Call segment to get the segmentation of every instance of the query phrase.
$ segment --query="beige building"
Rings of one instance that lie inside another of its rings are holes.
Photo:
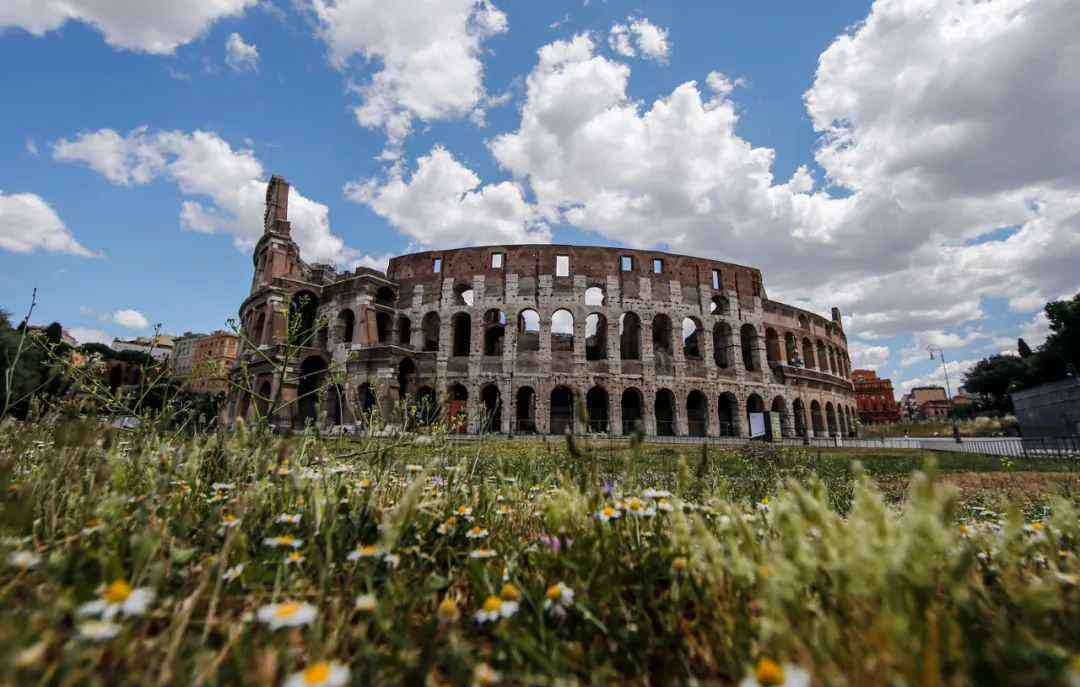
[[[234,334],[219,330],[210,334],[198,337],[194,341],[191,367],[187,377],[186,387],[193,392],[214,394],[227,392],[229,387],[228,380],[229,371],[237,360],[238,350],[238,337]]]

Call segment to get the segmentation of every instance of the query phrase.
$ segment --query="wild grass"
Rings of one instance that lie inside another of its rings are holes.
[[[999,473],[986,457],[956,456],[925,464],[911,454],[826,452],[750,447],[728,450],[633,446],[621,452],[586,443],[450,442],[445,435],[351,440],[310,436],[286,439],[255,432],[188,436],[104,431],[87,419],[0,427],[3,571],[0,581],[0,662],[3,684],[112,685],[181,684],[573,684],[1056,685],[1079,677],[1075,658],[1080,650],[1080,527],[1076,478],[1069,464],[1040,465],[1038,473]],[[949,484],[969,477],[981,465],[989,486]],[[1026,476],[1025,490],[1002,497],[1000,485]],[[97,623],[85,605],[99,599],[98,612],[110,618]]]

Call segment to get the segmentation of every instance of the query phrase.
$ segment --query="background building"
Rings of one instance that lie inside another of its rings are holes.
[[[174,349],[174,338],[167,335],[159,335],[154,337],[139,337],[129,340],[114,339],[110,347],[116,351],[132,351],[144,353],[159,361],[168,360]]]
[[[187,377],[186,388],[194,392],[215,394],[227,392],[229,387],[228,380],[230,371],[238,357],[238,337],[234,334],[219,330],[207,335],[199,336],[193,340],[193,349],[191,365]]]
[[[194,364],[196,341],[206,335],[197,333],[187,332],[181,336],[176,338],[173,343],[173,350],[169,360],[173,375],[182,382],[190,374]]]
[[[866,424],[881,424],[898,422],[901,418],[900,408],[896,401],[891,380],[878,377],[875,371],[863,369],[852,370],[852,381],[854,385],[858,413],[860,421]]]
[[[922,387],[914,387],[909,394],[905,395],[901,401],[901,409],[905,419],[913,421],[949,418],[953,405],[944,388],[940,386],[924,386]]]

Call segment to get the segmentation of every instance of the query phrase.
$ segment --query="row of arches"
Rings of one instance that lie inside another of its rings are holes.
[[[538,420],[538,395],[533,386],[524,385],[515,390],[513,417],[509,423],[509,432],[521,434],[538,433],[562,434],[568,431],[584,431],[603,434],[632,434],[640,425],[647,434],[659,436],[747,436],[751,414],[771,412],[779,416],[782,437],[850,436],[855,433],[855,410],[847,405],[814,399],[807,405],[800,397],[790,402],[780,394],[769,403],[757,393],[750,393],[742,404],[733,392],[720,393],[712,409],[705,393],[697,389],[690,390],[682,402],[677,401],[675,393],[667,388],[657,389],[650,400],[638,387],[628,387],[612,399],[604,385],[594,385],[582,395],[568,385],[558,385],[548,394],[546,424]],[[470,407],[470,394],[465,385],[457,383],[447,389],[447,419],[462,434],[467,430],[470,409],[476,416],[475,429],[479,432],[502,432],[504,402],[499,384],[485,384],[479,390],[479,406]],[[434,400],[434,390],[425,386],[418,390],[417,396]],[[612,426],[614,406],[617,402],[619,411],[618,426]],[[578,403],[584,403],[584,425],[580,425]]]
[[[740,349],[744,367],[749,370],[761,369],[759,338],[754,326],[746,323],[741,327],[737,344],[730,324],[722,321],[715,324],[712,333],[712,353],[715,364],[721,368],[731,367],[736,346]],[[619,355],[620,360],[641,360],[643,347],[643,327],[640,317],[634,311],[620,314],[618,323]],[[587,360],[600,360],[609,358],[607,317],[601,313],[590,313],[585,320],[585,352]],[[503,355],[508,324],[506,314],[496,308],[484,313],[482,328],[484,356]],[[654,357],[667,362],[673,358],[675,347],[673,322],[668,315],[660,313],[651,320],[649,331]],[[575,317],[568,309],[558,309],[551,316],[551,351],[556,352],[573,352],[575,347]],[[540,351],[540,314],[534,309],[524,309],[518,315],[516,328],[517,352]],[[685,360],[703,360],[705,352],[704,338],[708,335],[697,318],[687,317],[681,322],[680,343]],[[457,357],[471,355],[473,330],[472,315],[466,312],[458,312],[451,317],[451,355]],[[422,321],[424,351],[438,351],[441,317],[434,311],[426,314]]]

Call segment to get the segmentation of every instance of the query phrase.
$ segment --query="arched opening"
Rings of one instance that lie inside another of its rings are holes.
[[[831,402],[827,402],[825,407],[828,432],[828,436],[836,436],[838,431],[837,423],[837,419],[834,407]]]
[[[619,322],[620,346],[620,356],[622,360],[641,360],[641,323],[639,318],[634,312],[627,312],[620,315]]]
[[[692,390],[687,397],[687,412],[688,430],[689,436],[696,437],[703,437],[707,435],[708,431],[708,403],[704,394],[697,390]]]
[[[329,326],[324,324],[318,331],[317,341],[315,345],[319,348],[325,350],[329,348]]]
[[[608,433],[609,397],[607,392],[602,386],[594,386],[587,392],[585,400],[588,423],[588,431],[594,433]]]
[[[540,319],[539,315],[535,310],[529,309],[525,309],[520,312],[518,317],[517,348],[519,352],[539,351],[540,345]]]
[[[411,321],[408,317],[401,315],[398,319],[398,325],[397,329],[398,335],[398,344],[402,346],[410,346],[411,342],[412,330]]]
[[[792,403],[795,435],[799,437],[805,437],[806,435],[805,405],[801,399],[797,399]]]
[[[552,316],[551,337],[551,349],[553,353],[558,352],[565,352],[572,353],[574,350],[574,318],[571,312],[565,309],[561,309],[554,312]]]
[[[781,358],[779,339],[777,332],[769,327],[766,331],[766,350],[767,360],[769,363],[780,362]]]
[[[672,323],[668,316],[661,313],[654,317],[652,323],[652,339],[655,370],[657,374],[671,374],[673,370]]]
[[[760,369],[760,364],[758,354],[758,334],[753,325],[745,324],[740,330],[740,342],[741,346],[743,363],[746,370],[751,371]]]
[[[806,368],[816,368],[816,358],[813,345],[809,338],[804,337],[802,342],[803,352],[803,363]]]
[[[810,405],[811,423],[812,430],[815,437],[825,436],[825,425],[821,405],[817,400],[813,400]]]
[[[732,331],[730,325],[726,322],[719,322],[714,325],[713,334],[713,348],[714,360],[717,366],[722,369],[729,367],[731,363],[730,356],[730,350],[732,343]]]
[[[384,286],[377,289],[375,296],[375,301],[377,304],[394,307],[397,299],[396,294],[393,288],[388,286]]]
[[[376,311],[376,318],[377,337],[380,344],[385,344],[391,342],[392,321],[392,317],[389,313],[382,311]]]
[[[499,356],[503,355],[505,336],[505,328],[507,320],[505,315],[501,310],[495,309],[491,309],[486,312],[484,316],[484,356]]]
[[[439,420],[440,410],[437,397],[433,388],[426,385],[419,388],[416,393],[416,417],[419,424],[426,426],[434,424]]]
[[[798,318],[799,325],[800,329],[804,329],[805,330],[809,329],[809,320],[805,314],[800,314]]]
[[[110,391],[115,392],[123,385],[123,368],[121,364],[117,364],[110,367],[108,375],[109,379],[109,385]]]
[[[316,326],[318,301],[314,293],[307,291],[300,291],[295,294],[290,303],[288,319],[289,335],[289,341],[293,345],[313,346],[316,336]]]
[[[516,428],[516,433],[536,433],[537,429],[535,419],[536,394],[532,387],[524,386],[518,389],[516,396],[515,410]]]
[[[351,309],[344,309],[338,315],[335,330],[335,339],[344,344],[349,344],[353,343],[355,328],[355,316]]]
[[[247,392],[242,392],[238,398],[235,411],[235,419],[242,419],[247,420],[247,416],[250,404],[250,394]]]
[[[791,435],[790,422],[786,401],[782,396],[776,396],[773,400],[770,409],[770,411],[778,416],[780,421],[781,436],[788,437]]]
[[[839,368],[837,360],[837,356],[835,348],[829,346],[829,354],[830,372],[834,375],[839,375]]]
[[[720,395],[718,402],[718,428],[720,436],[739,436],[740,431],[738,405],[737,397],[732,393],[726,392]]]
[[[254,346],[258,347],[266,343],[266,341],[269,337],[267,336],[265,331],[266,327],[266,313],[260,311],[255,321],[255,325],[254,329],[250,334]]]
[[[717,295],[712,297],[710,304],[710,314],[718,316],[724,316],[728,314],[729,310],[729,301],[725,296]]]
[[[344,399],[345,399],[343,388],[338,384],[333,384],[327,389],[326,400],[326,405],[328,422],[332,426],[338,426],[342,424]]]
[[[750,395],[747,400],[746,407],[746,415],[751,437],[762,436],[767,431],[763,422],[764,418],[765,406],[763,399],[755,393]],[[760,424],[754,422],[757,415],[761,417]]]
[[[684,357],[689,360],[700,360],[702,357],[701,334],[701,324],[696,318],[690,317],[685,317],[682,322],[682,336]]]
[[[585,334],[586,360],[602,360],[607,358],[607,322],[604,314],[592,313],[586,317]]]
[[[297,414],[298,425],[303,428],[310,422],[314,423],[318,421],[318,410],[319,396],[322,389],[324,376],[328,365],[325,360],[319,356],[310,356],[301,363],[298,387]]]
[[[847,436],[847,426],[846,413],[843,406],[837,406],[837,417],[840,436]]]
[[[399,394],[399,398],[404,401],[410,396],[415,393],[415,386],[417,371],[416,365],[412,359],[408,358],[403,358],[398,365],[398,372],[397,377]]]
[[[369,421],[374,411],[376,402],[376,397],[373,389],[370,384],[365,382],[358,387],[356,396],[359,419],[360,423],[364,426]]]
[[[465,283],[454,286],[454,303],[455,305],[472,307],[474,300],[474,292],[471,286]]]
[[[496,433],[501,431],[502,405],[500,392],[496,384],[489,384],[482,389],[481,394],[481,398],[484,408],[484,413],[481,419],[480,428],[481,433]]]
[[[636,431],[639,426],[643,421],[643,410],[644,406],[643,399],[641,392],[636,388],[631,388],[625,389],[622,395],[621,402],[622,434],[629,435]]]
[[[677,436],[677,428],[676,407],[674,395],[671,391],[665,388],[657,391],[655,399],[654,407],[657,429],[657,435],[662,436]]]
[[[453,338],[452,355],[456,357],[469,357],[471,350],[471,316],[467,313],[457,313],[452,320]]]
[[[573,430],[573,392],[565,386],[558,386],[551,392],[550,403],[550,417],[549,430],[551,434],[561,435]]]
[[[828,356],[826,348],[823,342],[819,341],[818,340],[816,354],[817,352],[818,369],[824,372],[828,372],[829,370]]]
[[[434,352],[439,350],[440,326],[440,316],[435,312],[429,312],[424,317],[421,325],[423,336],[423,351]]]
[[[787,364],[791,365],[798,366],[800,359],[797,348],[798,348],[796,338],[790,331],[785,334],[785,349]]]
[[[264,381],[260,386],[257,393],[256,404],[256,408],[260,422],[266,422],[269,420],[268,415],[272,400],[271,396],[272,392],[272,384],[268,381]]]
[[[604,292],[602,288],[598,286],[592,286],[587,288],[584,295],[584,304],[587,306],[602,306],[604,301]]]
[[[458,384],[454,384],[448,391],[447,421],[449,425],[449,431],[452,433],[464,434],[468,428],[468,392],[465,386]]]

